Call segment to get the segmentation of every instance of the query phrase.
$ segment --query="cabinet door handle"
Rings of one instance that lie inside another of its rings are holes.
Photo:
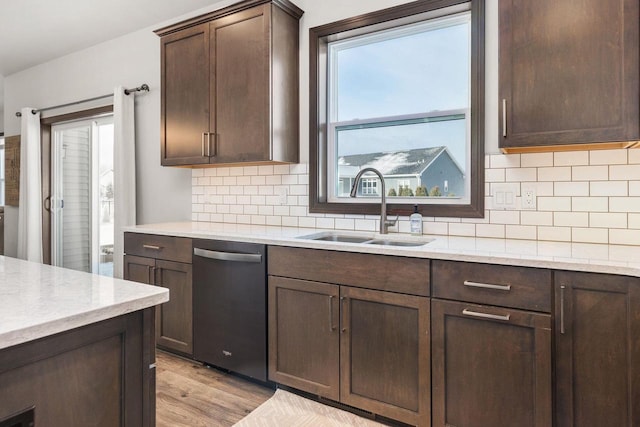
[[[213,135],[209,132],[206,133],[207,137],[207,141],[206,143],[207,151],[207,157],[211,157],[211,135]]]
[[[471,287],[479,288],[496,290],[505,291],[510,291],[511,287],[511,285],[502,285],[490,284],[465,280],[463,283],[464,286]]]
[[[203,132],[202,134],[201,143],[201,155],[202,157],[206,157],[205,154],[205,137],[207,134],[207,132]]]
[[[217,155],[217,140],[218,142],[217,134],[215,133],[209,133],[209,148],[211,151],[211,137],[213,137],[213,153],[212,155],[210,150],[209,156],[212,157],[216,157]]]
[[[335,330],[335,326],[333,324],[333,300],[334,296],[330,294],[329,299],[329,332],[333,332]]]
[[[560,288],[560,332],[561,334],[565,334],[565,319],[564,321],[565,316],[564,303],[565,285],[561,285]]]
[[[143,248],[147,249],[154,250],[158,251],[162,249],[162,247],[160,246],[146,244],[142,244]]]
[[[342,325],[341,329],[341,333],[343,333],[347,331],[346,325],[346,321],[344,317],[345,315],[344,303],[346,299],[345,297],[340,297],[341,309],[341,321]]]
[[[503,137],[507,137],[507,101],[503,97],[502,102],[502,135]]]
[[[462,314],[475,317],[488,319],[495,320],[507,321],[511,318],[509,314],[503,315],[498,315],[473,311],[466,309],[462,310]]]
[[[155,283],[155,275],[156,267],[147,266],[148,268],[148,274],[149,284],[154,285]]]

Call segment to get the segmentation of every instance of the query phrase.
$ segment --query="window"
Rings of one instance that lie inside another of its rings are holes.
[[[432,216],[483,216],[484,181],[483,72],[483,41],[478,37],[483,21],[483,0],[448,1],[443,9],[442,3],[429,1],[412,3],[311,29],[311,87],[324,88],[310,93],[310,211],[333,213],[375,213],[379,207],[366,197],[349,198],[349,194],[355,175],[365,167],[374,167],[382,173],[390,208],[400,212],[409,211],[417,203],[422,213]],[[378,180],[367,175],[360,185],[358,195],[379,197],[382,190]]]

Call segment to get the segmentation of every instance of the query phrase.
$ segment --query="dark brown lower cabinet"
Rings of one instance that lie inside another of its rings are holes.
[[[429,298],[398,294],[343,286],[340,290],[341,314],[340,376],[341,380],[340,402],[413,425],[430,426],[430,403]]]
[[[434,426],[479,427],[524,426],[547,427],[552,425],[551,324],[551,315],[519,310],[432,299],[431,305],[432,351],[432,409]]]
[[[15,416],[33,409],[36,426],[63,427],[75,426],[126,427],[155,427],[155,354],[153,342],[153,308],[149,308],[0,350],[0,424],[11,426],[23,425],[15,422]]]
[[[430,426],[429,298],[341,286],[301,280],[269,276],[269,380],[318,395],[386,417],[414,425]]]
[[[269,276],[268,312],[269,320],[269,380],[337,401],[339,400],[339,355],[339,286],[301,280]]]
[[[129,255],[125,255],[124,260],[124,279],[168,288],[170,292],[170,300],[156,308],[156,343],[161,348],[191,356],[193,349],[192,330],[192,264]]]
[[[589,273],[559,272],[555,276],[555,294],[556,308],[555,312],[556,412],[556,423],[557,427],[572,426],[640,426],[640,280],[636,278]]]

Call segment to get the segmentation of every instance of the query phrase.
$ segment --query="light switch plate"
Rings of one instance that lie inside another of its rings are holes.
[[[517,208],[516,201],[518,195],[519,185],[516,183],[492,183],[491,188],[493,199],[493,209],[514,210]]]

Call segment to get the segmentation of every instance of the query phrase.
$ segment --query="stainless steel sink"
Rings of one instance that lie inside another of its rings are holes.
[[[393,246],[413,247],[422,246],[429,243],[435,239],[429,239],[425,241],[408,241],[394,240],[374,239],[363,243],[365,243],[374,245]]]
[[[372,240],[368,237],[362,237],[350,236],[342,235],[333,234],[329,235],[319,237],[311,239],[313,240],[330,241],[334,242],[357,243],[363,243]]]
[[[404,240],[392,238],[386,239],[380,238],[370,235],[355,235],[333,232],[328,231],[297,237],[301,239],[334,242],[361,244],[366,244],[387,246],[410,247],[416,247],[425,245],[433,241],[434,239],[417,238]]]

